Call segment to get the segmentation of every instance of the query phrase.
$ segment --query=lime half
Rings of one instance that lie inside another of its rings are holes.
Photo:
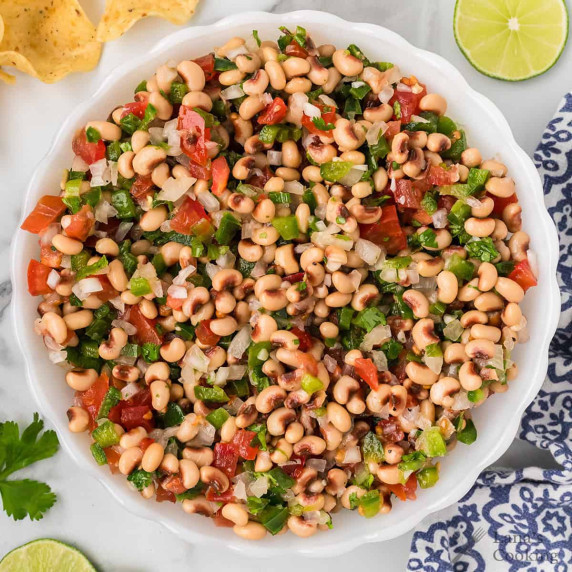
[[[568,15],[565,0],[457,0],[454,17],[454,31],[457,44],[470,63],[479,71],[491,77],[509,81],[520,81],[542,74],[552,67],[559,58],[566,43],[568,32]]]
[[[17,548],[8,553],[0,562],[0,572],[96,572],[95,568],[81,552],[71,546],[53,539],[38,539]]]

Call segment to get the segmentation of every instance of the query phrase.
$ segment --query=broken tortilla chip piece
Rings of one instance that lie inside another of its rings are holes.
[[[101,53],[101,45],[95,38],[96,30],[76,0],[0,0],[0,66],[12,66],[47,83],[56,82],[71,72],[92,70],[97,64]],[[5,80],[5,76],[12,77],[4,72],[0,72],[1,79]]]
[[[97,28],[97,39],[102,42],[117,39],[141,19],[150,16],[156,16],[166,19],[174,24],[180,25],[186,22],[194,13],[198,0],[106,0],[105,12]]]

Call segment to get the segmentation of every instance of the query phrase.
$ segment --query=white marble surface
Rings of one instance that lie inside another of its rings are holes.
[[[63,451],[57,456],[28,469],[25,475],[47,481],[58,494],[59,501],[42,521],[15,523],[0,512],[0,556],[12,548],[39,537],[53,537],[75,544],[88,554],[102,571],[147,572],[168,568],[172,572],[190,569],[275,570],[344,570],[359,562],[361,567],[379,569],[381,561],[385,571],[404,570],[412,533],[389,542],[367,546],[334,560],[309,560],[294,558],[279,562],[238,557],[221,547],[216,553],[183,543],[158,525],[132,516],[119,506],[96,481],[82,474]],[[20,75],[16,87],[0,86],[0,187],[2,206],[0,213],[0,419],[28,420],[37,408],[26,387],[21,357],[14,343],[7,307],[10,299],[8,268],[10,242],[20,216],[22,195],[34,166],[47,150],[54,135],[69,109],[89,95],[114,66],[144,51],[176,28],[163,20],[149,19],[138,24],[124,37],[106,46],[99,66],[93,73],[72,76],[55,85],[47,86]],[[518,141],[527,152],[532,153],[563,92],[568,89],[572,62],[572,47],[568,47],[557,66],[543,76],[520,84],[503,83],[480,75],[466,61],[456,46],[452,32],[453,0],[316,0],[202,0],[193,24],[210,23],[229,14],[253,9],[280,12],[302,9],[325,10],[350,20],[378,23],[396,31],[416,45],[439,53],[456,65],[475,88],[490,97],[506,115]],[[499,462],[500,466],[551,465],[551,458],[525,443],[516,440]],[[102,10],[104,0],[81,0],[90,16],[97,18]]]

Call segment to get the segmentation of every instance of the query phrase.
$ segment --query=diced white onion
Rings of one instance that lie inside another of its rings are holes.
[[[421,429],[426,429],[431,427],[431,422],[425,416],[421,414],[419,405],[412,408],[406,408],[400,417],[406,421]]]
[[[303,111],[306,116],[310,118],[316,118],[321,117],[321,110],[317,107],[309,102],[305,102],[303,106]]]
[[[326,468],[327,463],[326,459],[310,458],[306,463],[306,467],[308,467],[314,469],[319,473],[323,472]]]
[[[235,84],[221,91],[220,95],[223,100],[231,100],[239,98],[245,95],[243,90],[239,85]]]
[[[388,127],[387,123],[383,121],[377,121],[369,128],[366,134],[366,140],[369,145],[375,145],[379,140],[380,134],[383,135],[387,131]]]
[[[172,284],[167,291],[168,296],[175,299],[186,299],[188,294],[187,290],[184,286],[180,286]]]
[[[52,351],[48,352],[48,356],[51,363],[57,364],[61,363],[65,363],[67,359],[67,352],[62,350],[58,350],[56,351]]]
[[[338,107],[336,102],[332,98],[325,94],[320,94],[319,98],[322,102],[331,107],[336,108]]]
[[[240,380],[245,376],[247,369],[245,365],[232,365],[227,369],[229,369],[228,378],[230,380]]]
[[[527,256],[530,267],[533,274],[536,279],[538,279],[539,272],[538,259],[537,255],[535,251],[531,249],[530,248],[527,252]]]
[[[116,216],[119,212],[108,202],[102,199],[96,206],[94,212],[95,220],[104,224],[108,224],[108,219]]]
[[[237,359],[240,359],[250,344],[251,340],[251,335],[252,329],[248,324],[239,330],[239,331],[233,338],[227,350],[229,355]]]
[[[386,325],[378,325],[373,328],[370,332],[365,335],[363,340],[359,348],[364,351],[370,351],[374,346],[379,345],[385,340],[391,337],[391,330],[390,326]]]
[[[222,269],[216,265],[209,262],[205,265],[205,269],[210,279],[214,278],[214,276]]]
[[[267,270],[267,264],[261,260],[259,260],[252,269],[251,272],[251,277],[255,278],[259,278],[265,275]]]
[[[495,353],[493,357],[486,362],[487,366],[489,366],[499,370],[504,371],[504,355],[503,346],[496,343],[494,347],[495,349]]]
[[[387,358],[384,352],[380,350],[372,350],[371,352],[372,360],[375,366],[378,371],[388,371],[388,365]]]
[[[406,93],[411,93],[412,89],[411,87],[403,83],[398,83],[395,90]]]
[[[403,76],[398,66],[393,66],[393,67],[389,69],[385,72],[385,77],[387,80],[389,84],[394,84],[400,81],[400,80]]]
[[[356,242],[355,247],[355,251],[366,264],[371,265],[375,264],[377,260],[381,253],[381,248],[372,242],[364,239],[359,238]]]
[[[109,166],[111,183],[113,186],[117,186],[118,182],[118,166],[117,162],[113,161],[109,161]]]
[[[173,280],[173,284],[179,286],[183,286],[187,283],[187,278],[193,274],[197,270],[193,265],[189,265],[181,270]]]
[[[237,482],[233,489],[233,494],[236,499],[246,501],[248,497],[247,493],[246,492],[246,486],[243,480]]]
[[[223,406],[226,411],[230,414],[232,415],[236,415],[244,403],[244,401],[238,397],[234,396],[228,403]]]
[[[353,464],[361,462],[361,452],[358,446],[348,448],[345,452],[345,454],[343,459],[342,464]]]
[[[47,284],[52,290],[56,288],[56,287],[59,283],[61,279],[60,274],[54,269],[52,269],[48,275],[46,282]]]
[[[63,257],[62,255],[62,260],[60,266],[63,268],[71,269],[71,256],[69,255],[64,255]]]
[[[119,295],[109,301],[114,308],[116,308],[122,314],[125,310],[125,304]]]
[[[452,341],[457,341],[461,336],[464,330],[464,329],[458,319],[452,319],[443,330],[443,334]]]
[[[303,184],[298,181],[286,181],[284,184],[284,190],[289,193],[299,195],[303,195],[305,188]]]
[[[162,127],[151,127],[147,130],[150,136],[150,142],[152,145],[156,145],[162,142],[163,142],[164,134],[164,128]]]
[[[252,483],[251,483],[249,488],[252,495],[259,498],[266,494],[268,490],[268,479],[266,476],[262,476],[258,478]]]
[[[450,409],[458,411],[473,408],[475,404],[468,399],[468,395],[466,391],[462,390],[453,395],[453,402]]]
[[[51,244],[53,237],[61,231],[61,225],[58,223],[52,223],[41,233],[41,237],[40,242],[42,245]]]
[[[88,298],[90,294],[97,292],[104,290],[103,289],[102,285],[98,278],[94,277],[90,277],[81,280],[75,284],[72,288],[72,292],[82,301]]]
[[[233,268],[236,261],[236,256],[230,250],[225,253],[219,256],[216,260],[217,265],[221,268],[226,269]]]
[[[378,95],[378,99],[382,104],[386,104],[390,101],[394,94],[394,89],[390,86],[392,85],[386,85],[381,91]]]
[[[439,209],[432,215],[432,219],[434,227],[439,229],[446,228],[448,221],[447,217],[448,213],[446,209]]]
[[[270,150],[267,153],[267,157],[269,165],[274,166],[278,166],[282,165],[282,151]]]
[[[431,122],[430,121],[418,115],[411,115],[411,121],[422,124],[426,124]]]
[[[396,183],[396,179],[392,177],[390,180],[390,189],[393,193],[395,191],[397,187]]]
[[[202,204],[207,212],[212,213],[220,210],[220,203],[216,196],[209,191],[205,191],[198,194],[197,197],[198,201]]]
[[[223,386],[227,383],[229,371],[229,367],[219,367],[216,372],[215,377],[214,385],[219,386]]]
[[[470,196],[467,196],[465,200],[466,204],[473,208],[478,208],[482,206],[482,204],[480,200],[474,197]]]
[[[131,323],[124,320],[118,319],[116,319],[112,321],[111,325],[114,327],[120,328],[124,330],[127,335],[135,335],[137,332],[137,328],[132,324]]]
[[[443,357],[441,356],[433,357],[429,357],[424,355],[422,359],[425,364],[433,373],[438,374],[440,373],[443,365]]]
[[[115,234],[115,238],[116,242],[119,242],[123,240],[127,235],[133,226],[134,222],[129,222],[125,221],[120,223]]]
[[[323,358],[324,365],[329,373],[333,373],[336,369],[337,365],[338,365],[336,360],[329,355],[327,353]]]
[[[81,157],[76,155],[73,160],[72,163],[72,170],[78,172],[87,172],[89,169],[89,164],[86,163]]]
[[[294,249],[297,254],[301,254],[307,250],[313,247],[313,243],[306,243],[302,244],[297,244]]]
[[[345,176],[339,180],[339,183],[345,186],[352,186],[356,183],[360,181],[364,174],[367,169],[367,165],[353,165],[349,172]]]
[[[175,202],[183,196],[191,187],[196,181],[196,179],[192,177],[178,177],[180,178],[169,177],[163,184],[161,190],[157,196],[158,200]],[[206,192],[203,194],[211,194]]]
[[[203,373],[207,373],[210,360],[195,343],[188,351],[185,357],[185,363],[191,365],[194,369]]]
[[[339,238],[340,235],[332,235],[326,232],[316,232],[311,235],[311,239],[314,244],[323,248],[331,245],[340,247],[344,250],[349,251],[351,250],[354,244],[352,240],[347,240]]]
[[[128,384],[124,387],[121,390],[122,399],[124,400],[128,400],[140,391],[140,388],[138,384],[134,382]]]
[[[214,426],[207,422],[206,422],[200,426],[199,431],[197,435],[193,440],[188,443],[188,446],[194,447],[209,446],[213,444],[215,438],[216,430]]]
[[[226,52],[226,57],[231,60],[233,60],[239,55],[244,54],[248,54],[248,50],[244,44],[243,44],[233,49]]]

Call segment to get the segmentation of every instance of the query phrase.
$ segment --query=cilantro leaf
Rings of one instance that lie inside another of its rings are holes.
[[[53,430],[46,431],[40,436],[44,424],[36,412],[32,422],[21,434],[17,423],[10,421],[0,423],[0,492],[5,512],[16,520],[20,520],[28,516],[33,520],[41,519],[44,512],[54,504],[56,497],[47,484],[27,479],[10,481],[6,478],[13,473],[41,460],[53,456],[58,449],[59,445],[57,436]]]

